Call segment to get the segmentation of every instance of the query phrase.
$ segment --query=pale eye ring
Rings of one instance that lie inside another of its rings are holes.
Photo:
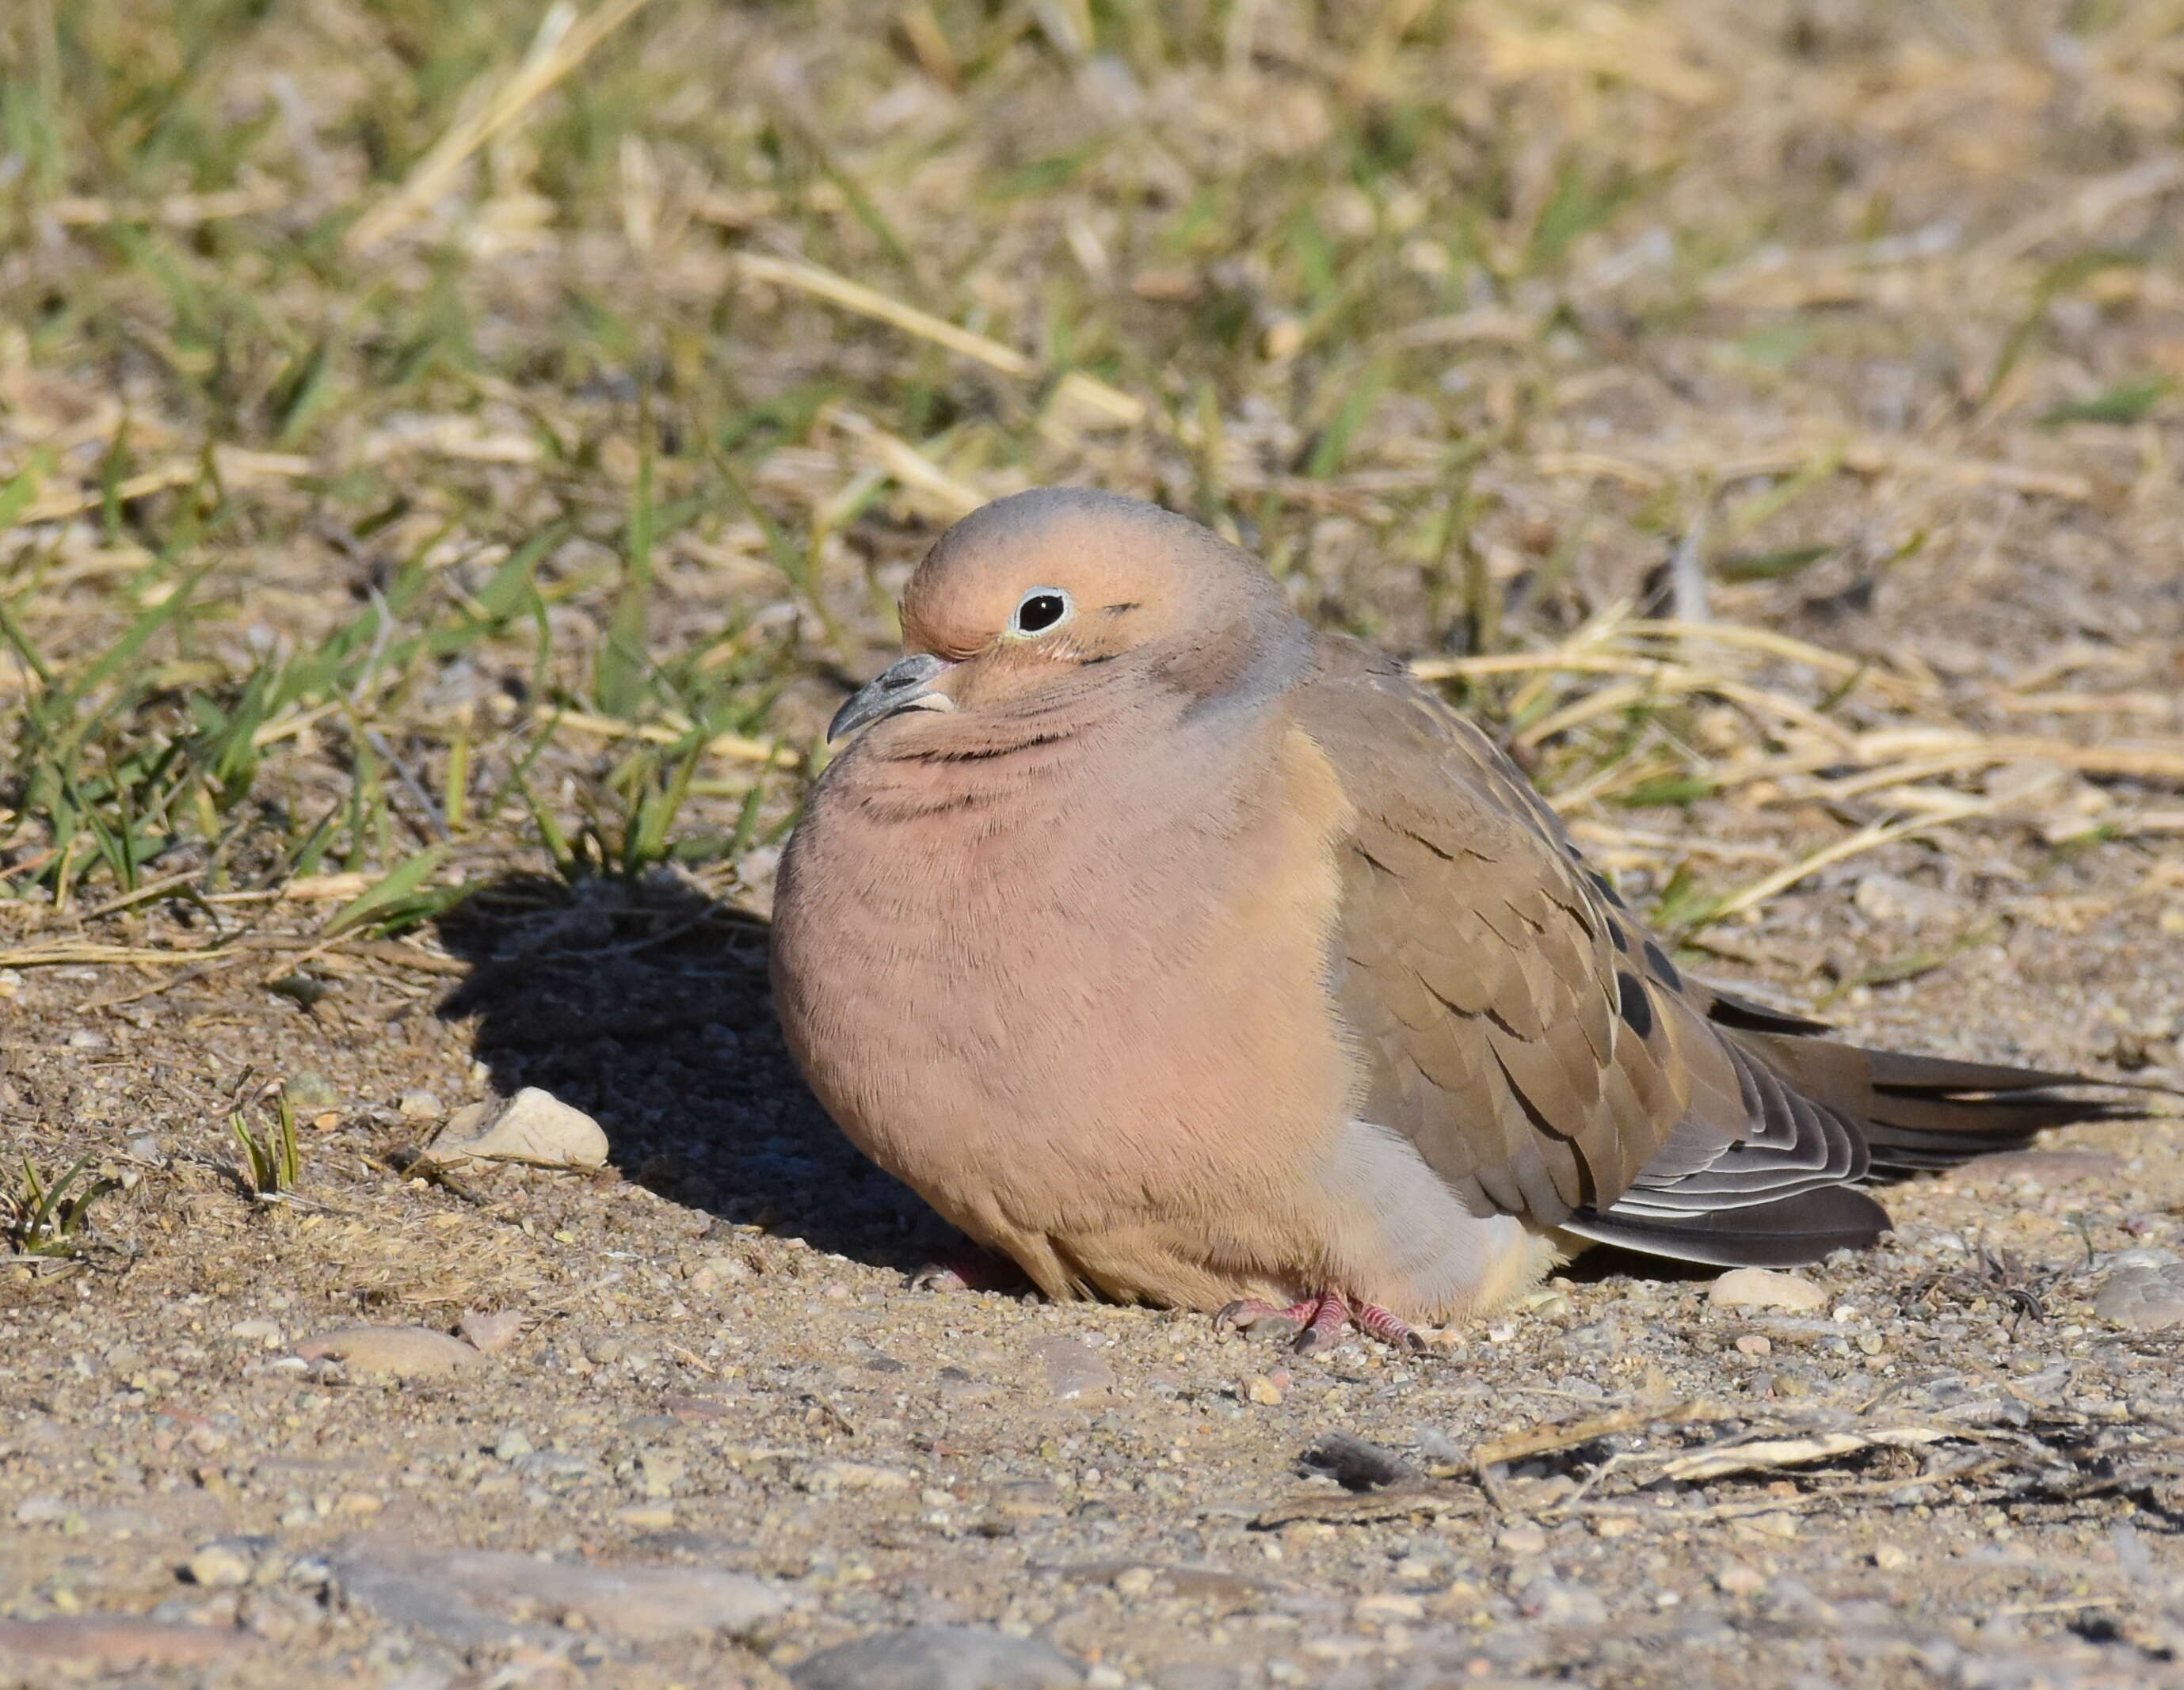
[[[1022,637],[1039,635],[1061,625],[1073,614],[1073,602],[1066,590],[1050,586],[1035,586],[1024,592],[1011,617],[1008,631]]]

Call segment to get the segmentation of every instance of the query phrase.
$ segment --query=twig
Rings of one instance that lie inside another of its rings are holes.
[[[1764,902],[1821,869],[1864,852],[1946,823],[1959,820],[1992,809],[1991,801],[1965,799],[1956,808],[1903,821],[1871,824],[1739,889],[1706,912],[1696,926],[1718,921]]]

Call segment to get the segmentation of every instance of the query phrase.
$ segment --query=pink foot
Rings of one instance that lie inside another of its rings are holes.
[[[910,1277],[912,1289],[940,1292],[984,1291],[1017,1293],[1029,1289],[1030,1282],[1018,1265],[1008,1258],[967,1245],[922,1267]]]
[[[1380,1306],[1361,1303],[1353,1306],[1339,1293],[1329,1292],[1303,1299],[1286,1308],[1253,1298],[1229,1304],[1217,1314],[1217,1323],[1252,1331],[1264,1326],[1274,1331],[1294,1330],[1291,1348],[1296,1354],[1309,1354],[1334,1345],[1353,1321],[1360,1331],[1412,1354],[1424,1353],[1427,1343],[1407,1323]]]

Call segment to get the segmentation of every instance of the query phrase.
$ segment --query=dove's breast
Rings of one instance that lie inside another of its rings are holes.
[[[1297,1170],[1314,1166],[1353,1110],[1355,1068],[1330,1005],[1342,796],[1316,748],[1275,723],[1240,756],[1193,759],[1187,738],[1153,770],[1134,754],[1143,736],[1115,733],[1032,748],[1022,758],[905,759],[881,732],[852,748],[820,781],[783,860],[774,919],[775,996],[787,1038],[823,1104],[855,1142],[980,1241],[1017,1254],[1044,1288],[1193,1304],[1273,1285],[1292,1258],[1322,1254],[1326,1226]]]

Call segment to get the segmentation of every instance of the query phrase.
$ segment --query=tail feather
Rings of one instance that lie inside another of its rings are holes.
[[[1586,1240],[1704,1265],[1786,1267],[1814,1261],[1839,1248],[1869,1247],[1891,1226],[1885,1209],[1855,1182],[1954,1166],[1981,1155],[2019,1148],[2048,1127],[2127,1118],[2146,1113],[2128,1094],[2169,1090],[2054,1071],[1869,1049],[1828,1037],[1825,1025],[1718,992],[1705,1002],[1707,1015],[1738,1065],[1748,1130],[1724,1141],[1719,1122],[1700,1121],[1700,1131],[1671,1133],[1661,1153],[1611,1204],[1581,1209],[1561,1224],[1563,1231]],[[1836,1165],[1837,1137],[1849,1145],[1835,1184],[1824,1178]]]
[[[1742,1031],[1725,1025],[1726,1036],[1754,1049],[1808,1097],[1850,1115],[1863,1125],[1875,1174],[1886,1178],[1955,1166],[1978,1156],[2019,1148],[2043,1130],[2070,1125],[2131,1118],[2143,1112],[2135,1103],[2114,1097],[2119,1088],[2141,1092],[2156,1090],[2075,1074],[1871,1049],[1804,1034]],[[2087,1087],[2105,1091],[2105,1098],[2075,1094]]]
[[[1814,1188],[1774,1202],[1669,1219],[1581,1210],[1562,1223],[1561,1230],[1591,1241],[1672,1259],[1719,1266],[1788,1267],[1818,1261],[1836,1249],[1868,1248],[1891,1227],[1888,1215],[1879,1202],[1852,1186],[1835,1186]]]

